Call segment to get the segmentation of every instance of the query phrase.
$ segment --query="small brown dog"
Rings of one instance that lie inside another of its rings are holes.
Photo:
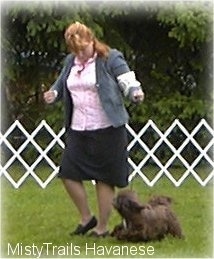
[[[120,240],[133,241],[131,242],[143,241],[160,240],[168,234],[170,234],[175,237],[181,238],[183,237],[181,228],[178,220],[176,216],[172,211],[170,207],[172,201],[171,198],[164,196],[155,196],[151,198],[147,204],[143,204],[140,202],[136,193],[130,190],[122,190],[118,195],[113,201],[113,205],[114,207],[122,217],[123,223],[116,226],[111,234],[113,236]]]

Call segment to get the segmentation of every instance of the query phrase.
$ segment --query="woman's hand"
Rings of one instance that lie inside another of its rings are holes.
[[[139,90],[135,90],[133,93],[132,99],[133,97],[133,102],[138,103],[143,101],[144,99],[144,93],[140,88]]]
[[[43,97],[46,103],[49,103],[47,104],[53,103],[56,98],[56,94],[55,91],[51,90],[44,92]]]

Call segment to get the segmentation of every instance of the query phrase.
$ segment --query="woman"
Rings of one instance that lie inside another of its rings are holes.
[[[124,187],[128,185],[127,136],[125,125],[128,121],[128,115],[123,103],[123,99],[122,95],[126,96],[134,102],[139,102],[143,100],[144,96],[139,83],[136,79],[134,72],[130,70],[122,54],[118,50],[113,50],[108,46],[97,39],[89,27],[76,21],[68,27],[65,32],[65,41],[71,53],[66,57],[64,66],[60,75],[49,91],[44,93],[44,100],[48,103],[52,103],[64,97],[65,111],[66,144],[59,172],[59,176],[62,180],[67,191],[80,214],[80,223],[72,234],[82,235],[95,228],[89,235],[99,237],[104,237],[108,234],[107,227],[112,207],[112,203],[115,187]],[[88,204],[87,197],[83,182],[85,180],[95,180],[99,214],[98,219],[92,215]]]

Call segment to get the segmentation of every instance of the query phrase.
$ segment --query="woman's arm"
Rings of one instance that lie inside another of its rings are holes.
[[[54,82],[49,90],[45,92],[43,96],[45,101],[49,104],[57,101],[61,99],[63,95],[63,87],[65,78],[65,74],[67,70],[69,64],[72,60],[72,56],[70,53],[66,58],[64,62],[64,65],[58,77],[55,82]]]
[[[118,82],[118,84],[124,96],[129,98],[132,101],[136,103],[139,102],[143,101],[144,97],[144,94],[141,88],[141,84],[136,78],[134,71],[130,71],[128,64],[127,64],[122,53],[116,50],[111,50],[109,58],[109,67],[111,72],[114,76]]]

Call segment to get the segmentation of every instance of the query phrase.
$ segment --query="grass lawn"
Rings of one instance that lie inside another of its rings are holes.
[[[111,237],[100,239],[90,238],[86,236],[81,237],[77,236],[73,237],[69,237],[69,232],[74,228],[79,221],[78,214],[67,195],[59,179],[54,179],[45,189],[41,189],[34,180],[29,177],[27,181],[18,189],[14,189],[8,181],[2,177],[1,182],[2,197],[1,212],[2,233],[1,242],[1,258],[13,258],[17,257],[36,258],[42,257],[61,258],[68,257],[73,258],[94,257],[107,258],[107,257],[120,258],[124,257],[147,258],[213,258],[213,193],[213,186],[210,182],[209,186],[203,187],[191,177],[185,180],[183,184],[178,188],[173,185],[167,178],[162,177],[154,187],[149,187],[139,178],[135,178],[129,187],[137,191],[143,201],[147,200],[151,194],[162,194],[171,196],[174,200],[173,207],[179,217],[185,236],[185,240],[179,240],[169,236],[160,242],[138,243],[127,243],[118,241]],[[96,197],[93,185],[89,182],[85,184],[89,194],[90,205],[94,213],[97,214],[96,201]],[[109,228],[110,230],[120,222],[120,218],[115,210],[110,217]]]

